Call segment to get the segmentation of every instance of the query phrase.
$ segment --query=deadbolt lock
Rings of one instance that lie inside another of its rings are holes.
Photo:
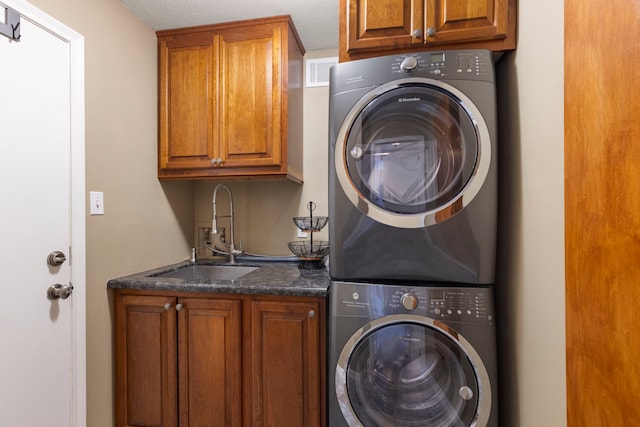
[[[51,266],[59,266],[65,262],[66,261],[66,257],[64,253],[60,251],[53,251],[48,255],[47,259],[47,263]]]

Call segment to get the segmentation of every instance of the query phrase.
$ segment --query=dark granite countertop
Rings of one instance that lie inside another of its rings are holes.
[[[107,288],[164,291],[197,292],[205,292],[264,295],[303,296],[326,297],[330,279],[326,268],[304,268],[296,262],[260,262],[246,261],[238,262],[237,266],[258,268],[234,280],[214,279],[192,279],[165,277],[159,275],[173,272],[193,266],[190,261],[182,262],[109,280],[107,284]],[[199,260],[196,265],[231,265],[225,262],[206,261]]]

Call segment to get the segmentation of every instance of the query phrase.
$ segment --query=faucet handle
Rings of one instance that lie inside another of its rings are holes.
[[[240,249],[235,249],[232,245],[231,249],[232,248],[231,250],[234,255],[242,255],[243,253],[243,249],[242,240],[240,240]]]

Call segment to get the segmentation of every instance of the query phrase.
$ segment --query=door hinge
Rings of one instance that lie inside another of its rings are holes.
[[[13,41],[19,41],[21,37],[20,32],[20,15],[14,10],[8,7],[5,10],[5,18],[4,23],[0,21],[0,33],[8,38]]]

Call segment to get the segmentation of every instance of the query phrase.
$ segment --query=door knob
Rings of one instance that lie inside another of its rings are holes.
[[[74,289],[70,286],[58,284],[54,284],[49,287],[47,291],[47,297],[52,300],[63,299],[67,299],[71,294]]]
[[[66,261],[66,257],[64,253],[60,251],[53,251],[48,255],[47,259],[47,263],[51,266],[59,266],[65,262]]]

